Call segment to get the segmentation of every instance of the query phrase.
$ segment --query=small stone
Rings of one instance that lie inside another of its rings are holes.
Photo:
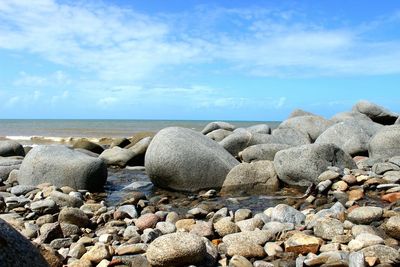
[[[125,244],[120,246],[116,249],[116,253],[117,255],[136,254],[145,253],[147,249],[147,246],[148,245],[139,243],[140,244]]]
[[[125,205],[118,207],[118,208],[116,212],[123,214],[123,215],[116,217],[119,217],[118,219],[129,218],[130,218],[134,219],[138,217],[138,214],[136,209],[134,205]],[[116,220],[115,216],[114,214],[114,217]]]
[[[70,247],[70,246],[72,243],[72,239],[70,238],[58,238],[56,239],[55,239],[50,242],[50,246],[54,248],[54,249],[58,249],[63,248]]]
[[[368,206],[364,206],[366,207],[360,207],[353,210],[349,213],[347,219],[355,223],[360,224],[368,224],[381,218],[383,214],[383,209],[378,207]]]
[[[365,267],[364,258],[364,256],[362,252],[353,252],[349,254],[349,267]]]
[[[195,235],[183,232],[175,233],[164,235],[153,241],[149,246],[146,253],[147,260],[151,265],[162,266],[183,266],[192,264],[196,265],[202,262],[207,253],[206,247],[202,239]]]
[[[318,184],[316,188],[317,188],[318,192],[322,193],[324,192],[331,187],[332,183],[332,181],[330,180],[326,180],[324,181],[323,181],[319,183]]]
[[[260,258],[265,257],[266,253],[263,247],[257,244],[250,242],[241,242],[239,243],[234,243],[228,246],[227,251],[227,255],[231,256],[238,255],[242,256],[246,258]]]
[[[73,243],[72,245],[71,243],[70,249],[68,255],[70,257],[74,258],[79,259],[87,252],[86,248],[83,244],[79,243]]]
[[[252,211],[249,209],[237,209],[239,210],[235,211],[234,218],[235,220],[233,221],[237,222],[247,219],[251,218],[252,214]]]
[[[74,197],[64,193],[57,191],[52,191],[50,194],[50,198],[54,200],[55,201],[57,205],[61,206],[74,207],[79,207],[83,205],[83,201],[79,198]]]
[[[192,230],[196,222],[194,219],[180,219],[182,220],[178,220],[175,224],[177,230],[189,232]]]
[[[364,254],[365,258],[370,257],[376,257],[378,258],[380,263],[382,264],[389,263],[396,263],[399,257],[399,253],[396,249],[383,245],[373,245],[375,246],[370,246],[365,248],[360,251]]]
[[[336,251],[340,250],[340,244],[338,243],[329,243],[327,244],[321,245],[320,250],[318,251],[323,252]]]
[[[364,196],[364,191],[361,189],[356,189],[348,191],[348,197],[350,201],[356,201],[362,199]]]
[[[362,243],[362,248],[370,246],[384,243],[384,240],[380,237],[376,235],[368,233],[362,233],[358,235],[357,235],[355,239],[356,240]]]
[[[211,222],[201,221],[197,221],[196,223],[190,232],[190,233],[203,237],[212,237],[213,235],[213,229],[212,224]]]
[[[400,192],[393,192],[395,193],[391,193],[383,195],[381,198],[383,201],[388,201],[386,202],[392,203],[398,201],[400,198]]]
[[[331,170],[328,170],[324,172],[319,175],[318,180],[318,181],[322,182],[323,181],[329,180],[333,180],[339,177],[340,175],[340,174],[336,172]]]
[[[314,235],[315,235],[324,239],[328,240],[332,240],[334,236],[341,235],[344,233],[344,229],[342,224],[339,220],[331,218],[323,218],[319,220],[318,220],[317,224],[314,227]]]
[[[108,243],[112,241],[113,237],[111,234],[102,234],[101,236],[100,234],[99,241],[99,242],[104,243]]]
[[[236,224],[240,229],[242,232],[247,231],[253,231],[258,228],[259,229],[261,229],[263,227],[264,223],[261,219],[253,218],[249,219],[248,219],[237,222]]]
[[[98,264],[101,260],[105,259],[109,259],[111,256],[111,254],[109,246],[101,243],[96,243],[93,247],[82,256],[83,259],[87,259],[94,263]]]
[[[123,238],[126,240],[130,239],[135,237],[139,242],[140,240],[140,234],[136,231],[138,231],[138,228],[135,226],[130,225],[124,230],[123,234]]]
[[[400,216],[394,216],[390,218],[387,221],[384,228],[387,234],[392,237],[398,239],[400,239]]]
[[[272,242],[267,242],[264,247],[264,249],[267,255],[270,256],[274,256],[278,254],[279,253],[283,252],[283,248],[276,243]]]
[[[285,246],[285,251],[288,252],[293,252],[297,254],[306,254],[310,252],[313,253],[317,253],[321,244],[324,242],[319,238],[312,236],[307,235],[303,233],[299,232],[292,235],[289,239],[284,242]]]
[[[138,219],[134,220],[135,226],[136,226],[142,231],[147,228],[154,228],[159,220],[160,218],[156,215],[152,213],[146,213],[148,214],[141,215]]]
[[[162,235],[161,231],[157,229],[146,228],[141,236],[141,241],[146,244],[150,243],[158,237]]]
[[[58,219],[60,223],[68,223],[76,225],[81,228],[89,225],[90,221],[86,214],[81,210],[77,208],[73,208],[67,207],[62,209],[59,215]]]
[[[292,223],[296,225],[300,224],[304,222],[306,216],[304,214],[290,206],[285,204],[278,204],[272,211],[271,216],[271,220],[274,221],[278,221],[284,223]]]
[[[162,233],[163,234],[168,234],[176,232],[176,228],[174,224],[170,222],[158,222],[156,225],[156,229],[159,229]]]
[[[239,255],[236,255],[232,257],[229,263],[228,267],[253,267],[253,264],[244,257]]]
[[[36,189],[36,187],[35,186],[27,185],[15,185],[17,186],[13,186],[10,190],[10,193],[17,196],[22,195],[24,195]]]
[[[344,181],[337,181],[339,182],[334,182],[336,183],[332,184],[332,190],[345,191],[347,190],[348,186],[348,184]]]
[[[40,214],[52,213],[56,211],[57,210],[57,206],[55,202],[51,199],[44,199],[46,200],[41,200],[33,202],[30,205],[30,209]]]
[[[233,222],[231,217],[224,217],[226,218],[222,218],[214,224],[214,228],[216,232],[217,232],[219,236],[223,237],[230,234],[236,233],[240,231],[239,227]]]
[[[351,185],[356,183],[357,181],[356,177],[353,175],[344,175],[342,178],[342,180],[346,182],[346,183]]]

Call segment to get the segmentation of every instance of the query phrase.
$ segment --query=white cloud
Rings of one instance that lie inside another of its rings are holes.
[[[285,104],[287,100],[287,98],[285,97],[281,97],[276,101],[275,106],[277,109],[282,108]]]
[[[294,10],[272,10],[260,8],[236,9],[200,7],[188,13],[147,15],[139,13],[134,10],[97,2],[67,2],[63,3],[51,0],[30,1],[2,0],[0,6],[0,48],[19,51],[26,51],[40,56],[51,62],[76,69],[83,73],[94,73],[100,81],[119,82],[133,82],[145,79],[154,79],[155,73],[175,73],[180,70],[173,67],[218,62],[229,66],[218,70],[258,76],[276,76],[281,77],[296,76],[347,75],[372,75],[400,73],[400,39],[378,41],[369,38],[370,32],[378,29],[383,24],[398,23],[398,13],[376,23],[354,25],[350,28],[340,27],[326,27],[318,22],[308,21]],[[39,77],[26,75],[17,85],[46,83]],[[65,77],[60,72],[54,79],[64,81]],[[227,28],[220,27],[222,20]]]

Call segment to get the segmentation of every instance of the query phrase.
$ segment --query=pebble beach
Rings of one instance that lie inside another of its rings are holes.
[[[368,101],[358,101],[351,110],[338,113],[329,119],[303,110],[294,110],[289,117],[278,125],[263,123],[241,126],[229,122],[215,121],[202,126],[199,130],[178,126],[168,127],[155,131],[143,131],[130,136],[110,137],[102,140],[79,137],[54,141],[51,145],[38,142],[33,145],[3,138],[0,142],[0,266],[105,266],[220,266],[239,267],[316,266],[333,267],[400,266],[400,119],[398,114]]]

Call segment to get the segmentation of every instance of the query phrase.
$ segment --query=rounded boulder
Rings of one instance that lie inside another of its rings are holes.
[[[353,169],[357,167],[351,156],[335,145],[333,144],[310,144],[279,151],[276,153],[274,161],[275,168],[278,174],[279,179],[290,185],[307,186],[311,184],[311,183],[318,184],[318,177],[322,172],[326,171],[327,167],[334,166],[341,168],[346,168]]]
[[[37,185],[42,183],[49,182],[58,187],[69,186],[76,189],[85,189],[91,191],[97,191],[102,190],[107,178],[107,166],[102,160],[68,148],[64,146],[59,145],[55,146],[38,146],[33,148],[24,159],[18,173],[18,182],[22,185]]]
[[[201,189],[214,188],[221,188],[226,176],[231,169],[239,163],[238,161],[216,142],[198,132],[189,129],[177,127],[170,127],[162,130],[154,137],[147,150],[145,157],[145,163],[146,171],[153,183],[157,186],[164,188],[182,191],[196,191]]]

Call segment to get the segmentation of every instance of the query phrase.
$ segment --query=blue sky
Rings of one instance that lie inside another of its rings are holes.
[[[359,99],[371,100],[397,112],[400,110],[400,5],[398,1],[195,1],[158,0],[138,1],[127,0],[107,1],[0,0],[0,9],[0,118],[88,118],[121,119],[179,119],[282,120],[295,108],[301,108],[329,117],[338,112],[348,110]]]

